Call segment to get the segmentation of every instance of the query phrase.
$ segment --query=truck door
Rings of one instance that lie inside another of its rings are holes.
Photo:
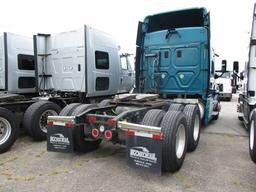
[[[120,80],[120,87],[119,92],[128,92],[133,88],[135,80],[134,77],[134,72],[131,67],[129,59],[129,55],[121,55],[120,58],[121,71]]]

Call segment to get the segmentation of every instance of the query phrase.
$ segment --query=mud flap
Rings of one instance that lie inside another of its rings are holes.
[[[71,153],[74,151],[73,142],[72,128],[62,126],[52,125],[54,126],[49,126],[49,128],[47,130],[47,150],[52,152],[56,152]]]
[[[160,140],[154,140],[151,138],[135,136],[127,136],[126,141],[126,150],[127,162],[130,167],[135,168],[141,169],[156,174],[161,175],[162,171],[162,141]]]

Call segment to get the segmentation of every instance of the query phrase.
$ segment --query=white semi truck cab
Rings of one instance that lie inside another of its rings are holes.
[[[249,131],[249,151],[252,161],[256,162],[256,59],[255,55],[256,47],[256,16],[255,18],[256,10],[256,4],[254,4],[254,8],[252,24],[251,35],[249,49],[249,60],[247,64],[245,66],[245,70],[240,74],[240,78],[242,81],[242,88],[239,95],[238,103],[237,107],[238,117],[244,124],[245,126]],[[239,66],[234,65],[234,68],[237,68]],[[234,70],[238,71],[238,69]]]
[[[37,56],[36,62],[38,67],[37,70],[38,75],[37,82],[39,92],[50,90],[61,93],[73,93],[71,94],[82,93],[84,98],[88,98],[111,95],[115,95],[117,93],[129,92],[133,87],[135,79],[134,78],[133,71],[127,58],[129,55],[125,54],[121,55],[119,53],[119,46],[111,35],[86,25],[83,28],[76,30],[66,32],[51,34],[39,34],[34,36],[36,47],[35,51]]]
[[[231,71],[228,71],[224,73],[220,77],[216,79],[216,82],[218,85],[219,90],[220,94],[220,99],[231,101],[232,97],[232,76]],[[217,72],[220,73],[221,75],[221,72]]]

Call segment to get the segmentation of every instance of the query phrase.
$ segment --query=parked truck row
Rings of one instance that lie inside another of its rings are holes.
[[[78,30],[54,34],[41,34],[35,35],[33,39],[9,33],[5,33],[0,38],[0,111],[0,153],[8,150],[15,141],[18,135],[20,127],[25,127],[30,135],[36,140],[42,140],[46,139],[47,125],[47,117],[50,115],[58,115],[61,110],[68,104],[73,103],[95,103],[117,94],[129,92],[133,88],[134,82],[134,74],[129,60],[130,54],[119,54],[118,46],[113,37],[103,32],[85,25],[84,27]]]
[[[193,8],[150,15],[138,24],[136,47],[135,78],[129,60],[130,54],[119,54],[118,45],[110,35],[86,25],[78,30],[52,34],[38,34],[24,43],[21,37],[16,36],[8,41],[8,32],[1,38],[0,79],[1,92],[0,101],[0,153],[8,150],[14,142],[18,134],[20,125],[26,128],[31,136],[36,140],[43,140],[47,138],[47,150],[57,152],[71,152],[78,151],[87,152],[98,148],[102,141],[125,145],[128,165],[135,168],[147,170],[160,175],[163,171],[172,172],[178,171],[182,167],[187,151],[191,152],[197,149],[200,138],[202,124],[206,125],[212,120],[217,120],[221,109],[220,100],[220,92],[216,80],[226,73],[226,62],[222,61],[222,70],[217,74],[215,70],[214,52],[211,47],[210,32],[210,13],[204,8]],[[134,87],[135,82],[135,89],[134,93],[129,93]],[[14,52],[8,42],[12,43]]]

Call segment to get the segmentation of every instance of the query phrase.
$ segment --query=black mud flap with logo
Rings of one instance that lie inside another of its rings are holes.
[[[162,161],[162,141],[160,140],[154,140],[151,138],[142,137],[136,136],[127,136],[126,141],[126,147],[127,162],[130,167],[145,170],[151,172],[155,174],[161,175],[162,171],[162,165],[161,167]]]
[[[54,126],[50,126],[47,130],[47,150],[49,151],[56,152],[71,153],[74,151],[73,144],[72,128],[70,128],[62,126],[52,125]]]

